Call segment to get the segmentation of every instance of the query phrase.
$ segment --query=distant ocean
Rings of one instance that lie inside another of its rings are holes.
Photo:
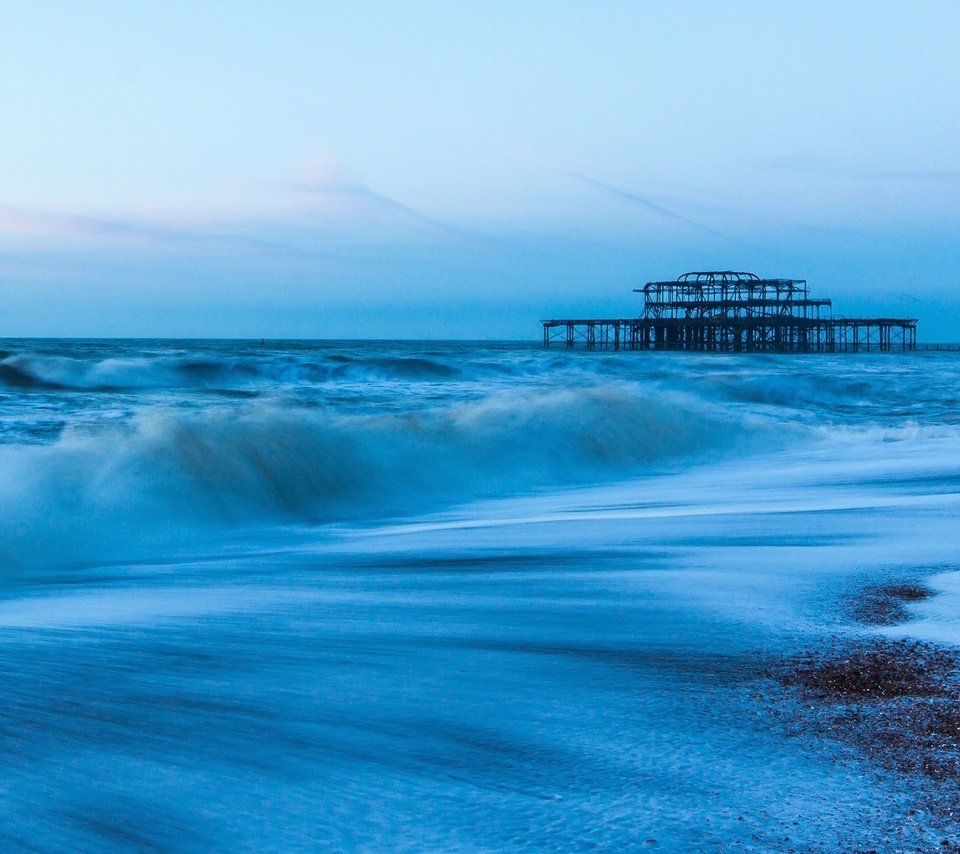
[[[910,800],[909,782],[834,753],[811,736],[790,737],[756,700],[755,674],[764,661],[852,631],[841,603],[863,584],[919,575],[942,595],[911,606],[914,621],[881,631],[960,645],[960,405],[960,354],[947,352],[802,356],[575,352],[497,343],[0,340],[0,789],[3,850],[504,850],[833,851],[876,845]]]

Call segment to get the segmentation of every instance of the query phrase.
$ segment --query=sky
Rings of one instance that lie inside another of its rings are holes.
[[[636,315],[641,307],[633,288],[691,270],[732,269],[807,280],[814,295],[832,297],[836,313],[919,317],[921,341],[960,341],[960,2],[521,2],[165,2],[5,2],[0,19],[0,335],[293,338],[539,338],[542,317]]]

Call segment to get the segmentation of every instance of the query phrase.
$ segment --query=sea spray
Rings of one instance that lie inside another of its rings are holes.
[[[145,408],[127,423],[71,427],[53,444],[38,446],[0,446],[0,505],[8,527],[0,551],[8,565],[36,559],[39,552],[90,558],[187,532],[270,522],[320,523],[341,520],[360,522],[478,498],[629,477],[733,450],[742,452],[777,441],[773,425],[756,422],[751,429],[735,412],[709,407],[677,392],[651,396],[640,387],[622,383],[551,391],[507,392],[400,413],[346,414],[259,401],[198,411],[169,408]]]

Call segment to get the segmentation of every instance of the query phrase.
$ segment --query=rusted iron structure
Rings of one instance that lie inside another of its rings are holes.
[[[805,279],[763,279],[751,273],[729,271],[689,272],[672,281],[651,282],[634,291],[644,295],[644,307],[640,317],[625,319],[555,319],[542,321],[545,348],[556,342],[569,347],[609,350],[678,350],[730,352],[838,352],[916,350],[916,318],[856,318],[833,316],[831,299],[811,299]]]

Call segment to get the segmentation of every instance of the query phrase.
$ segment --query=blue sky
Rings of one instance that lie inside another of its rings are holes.
[[[0,8],[0,334],[290,337],[537,337],[539,317],[573,314],[633,314],[639,309],[632,287],[692,269],[747,269],[764,275],[806,277],[817,294],[832,296],[839,311],[919,316],[922,340],[960,340],[960,64],[954,39],[960,27],[959,3],[483,3],[278,3],[4,3]]]

